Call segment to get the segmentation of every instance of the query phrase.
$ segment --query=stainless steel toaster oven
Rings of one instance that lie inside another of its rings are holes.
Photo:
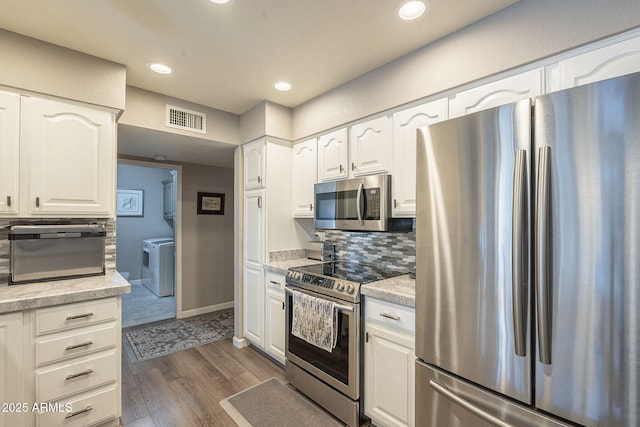
[[[11,227],[9,232],[10,252],[10,285],[30,282],[62,279],[88,275],[95,275],[104,274],[105,268],[105,240],[106,232],[104,226],[99,224],[80,224],[76,225],[16,225]]]

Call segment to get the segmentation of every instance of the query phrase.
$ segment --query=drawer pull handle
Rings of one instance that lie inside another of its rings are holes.
[[[8,207],[11,207],[12,203],[12,201],[11,196],[7,196],[6,199],[6,203]]]
[[[66,319],[67,321],[81,319],[90,317],[94,315],[93,313],[87,313],[85,314],[80,315],[68,316]]]
[[[91,341],[87,341],[87,342],[80,344],[75,345],[67,346],[65,350],[67,351],[76,349],[89,346],[93,344],[93,342]]]
[[[398,316],[386,313],[380,313],[380,316],[390,319],[398,321],[399,319],[400,321],[400,317]]]
[[[71,374],[66,377],[66,379],[67,381],[73,379],[84,376],[86,376],[94,372],[92,369],[87,369],[86,371],[79,373],[75,374]]]
[[[84,413],[86,413],[93,410],[93,407],[91,406],[87,406],[86,408],[79,411],[74,412],[70,413],[65,416],[65,419],[68,419]]]
[[[270,280],[270,283],[278,286],[282,286],[281,285],[280,283],[276,281]]]

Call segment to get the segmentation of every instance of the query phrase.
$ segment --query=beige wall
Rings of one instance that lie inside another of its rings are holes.
[[[40,93],[121,110],[125,109],[126,66],[14,33],[0,29],[0,53],[2,57],[0,68],[0,85],[27,91]]]
[[[241,116],[240,125],[240,130],[242,143],[249,142],[264,136],[270,136],[290,141],[292,137],[292,109],[268,101],[264,101]]]
[[[240,116],[219,110],[152,92],[130,86],[126,86],[126,109],[118,123],[170,133],[237,145],[241,143],[240,138]],[[192,132],[166,127],[166,108],[167,104],[206,114],[207,134],[196,134]]]
[[[293,139],[296,140],[409,102],[448,91],[458,86],[507,70],[518,67],[599,39],[640,26],[640,6],[637,0],[521,0],[520,2],[466,28],[351,81],[298,107],[293,110]]]
[[[234,300],[234,170],[230,168],[222,168],[187,164],[183,164],[182,173],[182,312],[230,302]],[[197,192],[225,193],[224,215],[197,215]]]

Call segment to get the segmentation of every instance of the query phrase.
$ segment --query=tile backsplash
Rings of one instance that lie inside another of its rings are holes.
[[[62,222],[74,224],[78,224],[95,223],[104,224],[106,229],[105,250],[105,269],[107,273],[116,271],[116,219],[49,219],[45,220],[41,219],[31,219],[17,218],[15,219],[0,219],[0,286],[8,284],[10,271],[9,254],[8,228],[12,225],[20,223],[20,224],[29,223],[37,224],[58,223]]]
[[[411,270],[415,268],[415,230],[407,233],[381,232],[355,232],[332,230],[325,230],[325,241],[335,244],[336,259],[342,261],[375,264],[391,269],[406,270]]]

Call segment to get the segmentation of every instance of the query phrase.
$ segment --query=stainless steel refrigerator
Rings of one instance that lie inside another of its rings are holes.
[[[417,254],[416,309],[416,425],[442,427],[579,425],[640,427],[640,73],[550,94],[436,124],[418,131],[416,248]]]

